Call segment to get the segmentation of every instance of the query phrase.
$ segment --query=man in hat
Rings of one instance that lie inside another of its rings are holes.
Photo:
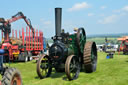
[[[76,34],[78,30],[78,28],[74,28],[74,33]]]

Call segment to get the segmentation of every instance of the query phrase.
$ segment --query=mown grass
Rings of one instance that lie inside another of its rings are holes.
[[[98,58],[97,71],[93,73],[88,74],[88,73],[81,72],[78,79],[72,81],[68,81],[64,79],[66,77],[65,73],[57,73],[53,72],[51,76],[51,77],[40,80],[38,76],[37,77],[36,69],[36,65],[35,61],[33,61],[25,63],[15,63],[11,64],[11,67],[15,67],[19,69],[22,75],[23,85],[127,85],[128,81],[128,55],[118,55],[117,53],[115,54],[113,59],[106,59],[106,53],[101,52],[99,53],[98,54]]]
[[[98,44],[99,45],[100,44],[104,44],[105,42],[105,38],[101,37],[103,38],[99,38],[98,37],[94,38],[88,38],[87,41],[95,41],[97,45]],[[110,43],[114,43],[117,44],[117,38],[111,38],[109,37],[107,38]]]

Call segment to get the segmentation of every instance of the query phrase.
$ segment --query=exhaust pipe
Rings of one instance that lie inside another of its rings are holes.
[[[62,12],[62,8],[55,8],[55,26],[56,36],[59,36],[57,37],[61,36],[61,20]]]

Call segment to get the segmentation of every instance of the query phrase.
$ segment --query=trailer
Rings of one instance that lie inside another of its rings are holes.
[[[35,59],[37,63],[37,61],[41,55],[42,54],[44,54],[48,55],[49,51],[48,53],[49,49],[49,45],[47,40],[44,36],[43,39],[43,50],[41,51],[37,54],[32,54],[32,58],[34,61]]]

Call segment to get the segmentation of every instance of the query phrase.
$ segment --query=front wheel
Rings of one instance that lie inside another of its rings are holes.
[[[44,55],[40,56],[39,60],[37,62],[37,73],[41,80],[42,79],[50,76],[52,71],[52,68],[50,64],[50,59],[49,61],[48,56]]]
[[[3,76],[1,81],[2,85],[22,85],[22,81],[20,73],[17,69],[13,68],[8,68],[5,72]]]
[[[65,64],[65,71],[67,76],[69,80],[72,80],[77,79],[80,71],[80,65],[78,59],[76,57],[78,56],[70,55],[72,56],[68,56],[68,57]]]

